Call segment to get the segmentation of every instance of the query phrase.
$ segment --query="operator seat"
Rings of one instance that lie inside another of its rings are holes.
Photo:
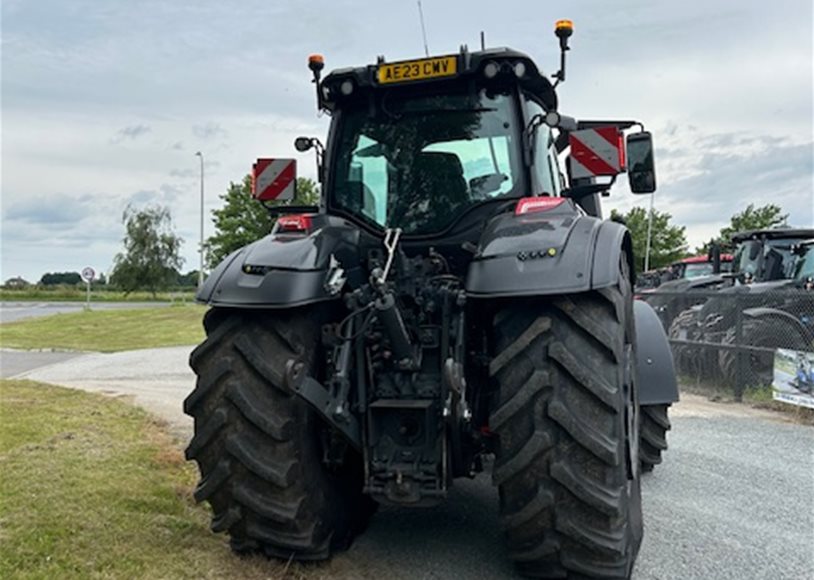
[[[469,203],[470,199],[467,182],[463,174],[463,168],[457,154],[445,152],[421,152],[414,159],[409,170],[405,174],[400,194],[390,210],[390,223],[411,231],[436,232],[448,225],[459,211]]]

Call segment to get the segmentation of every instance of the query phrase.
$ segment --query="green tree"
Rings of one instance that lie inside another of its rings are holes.
[[[151,207],[138,211],[128,206],[121,217],[127,231],[123,240],[124,252],[117,254],[114,260],[114,267],[111,277],[111,283],[124,290],[126,294],[138,289],[147,289],[154,294],[158,291],[167,288],[175,283],[178,270],[184,262],[179,255],[182,239],[173,233],[171,214],[169,209],[161,206]]]
[[[60,285],[58,284],[74,285],[79,284],[82,280],[81,275],[77,272],[55,272],[53,273],[49,272],[43,275],[39,283],[41,285]]]
[[[198,270],[192,270],[184,274],[178,273],[177,278],[177,285],[181,287],[190,288],[195,288],[198,283]]]
[[[744,231],[762,229],[770,229],[787,225],[788,214],[783,214],[781,207],[774,204],[769,204],[756,208],[754,204],[750,204],[741,212],[735,213],[730,219],[730,223],[721,229],[718,237],[695,249],[697,255],[707,254],[711,241],[715,241],[726,247],[729,243],[733,234]]]
[[[225,194],[219,196],[224,203],[223,207],[213,211],[214,216],[213,220],[216,232],[206,240],[207,260],[209,267],[214,267],[224,258],[234,251],[265,236],[270,232],[275,220],[270,215],[266,207],[251,196],[251,178],[248,174],[240,183],[231,182]],[[290,202],[272,202],[268,205],[319,205],[319,188],[316,182],[307,178],[297,178],[295,198]]]
[[[687,243],[685,233],[685,227],[670,224],[672,217],[669,213],[654,211],[652,225],[651,244],[649,264],[650,269],[660,268],[684,257],[687,251]],[[648,211],[641,207],[635,207],[625,214],[621,214],[613,209],[611,213],[611,219],[625,223],[632,237],[635,268],[637,274],[644,270],[644,266],[647,243],[648,219]]]

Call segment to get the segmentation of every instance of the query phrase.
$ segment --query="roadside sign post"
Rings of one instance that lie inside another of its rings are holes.
[[[82,269],[81,276],[86,284],[86,304],[85,309],[90,311],[90,304],[91,282],[95,276],[95,272],[93,268],[88,266]]]

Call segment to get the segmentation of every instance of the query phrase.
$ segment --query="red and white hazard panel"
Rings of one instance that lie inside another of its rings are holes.
[[[570,154],[570,169],[572,178],[583,178],[599,176],[611,176],[619,174],[625,170],[625,153],[622,133],[616,126],[596,128],[574,131],[569,134]]]
[[[283,201],[293,199],[295,194],[296,172],[296,159],[273,159],[260,159],[253,165],[252,180],[252,196],[261,201]]]

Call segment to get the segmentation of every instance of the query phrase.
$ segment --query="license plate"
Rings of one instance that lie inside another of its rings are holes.
[[[406,82],[453,76],[457,74],[457,57],[449,56],[383,64],[379,65],[377,72],[377,79],[380,84],[386,84]]]

